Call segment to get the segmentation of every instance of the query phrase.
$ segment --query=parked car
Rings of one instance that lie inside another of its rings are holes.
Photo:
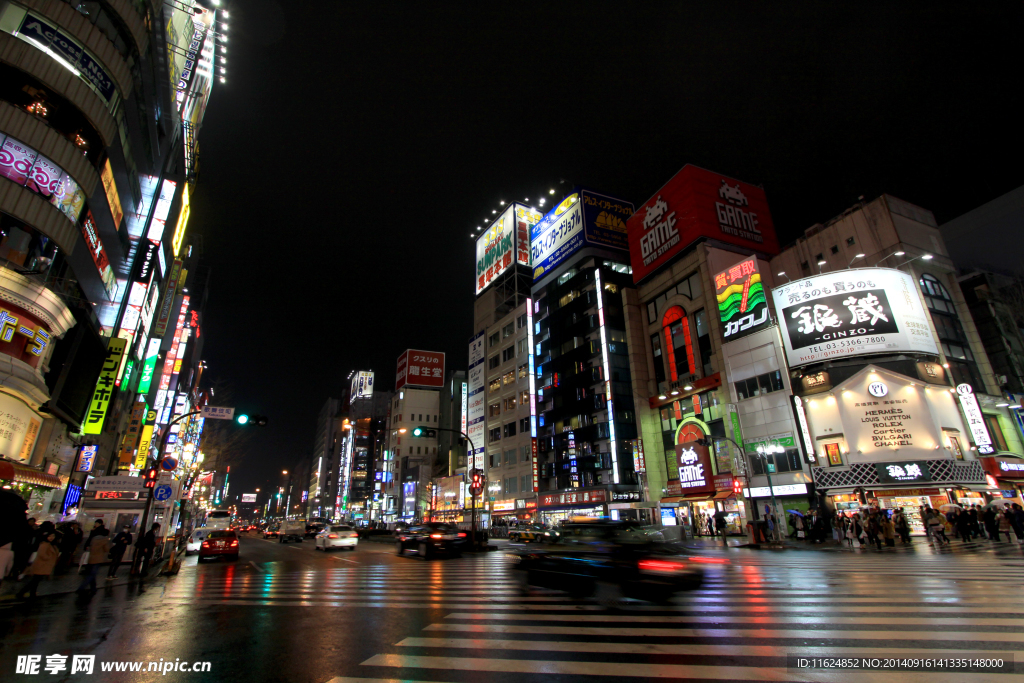
[[[467,534],[450,525],[443,523],[432,522],[413,526],[403,530],[395,530],[397,555],[404,555],[409,552],[413,552],[422,558],[428,560],[439,554],[446,554],[450,556],[458,556],[468,541]]]
[[[327,551],[334,548],[347,548],[354,551],[356,549],[358,541],[358,533],[353,527],[346,525],[332,525],[324,528],[314,537],[315,549]]]
[[[202,541],[205,540],[210,531],[203,528],[194,530],[187,540],[186,545],[186,555],[191,555],[199,552]]]
[[[209,532],[206,539],[201,542],[199,550],[198,562],[213,557],[223,556],[232,561],[238,560],[239,555],[239,542],[236,532],[229,530],[215,530]]]

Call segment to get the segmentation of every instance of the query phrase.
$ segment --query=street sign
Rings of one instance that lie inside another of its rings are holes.
[[[212,419],[217,419],[230,420],[234,419],[234,407],[206,406],[201,407],[201,417]]]
[[[168,456],[163,459],[160,464],[161,468],[168,471],[171,471],[177,468],[178,462],[175,458]]]
[[[154,498],[158,501],[164,501],[169,499],[173,495],[173,490],[171,486],[167,484],[156,487],[154,491]]]

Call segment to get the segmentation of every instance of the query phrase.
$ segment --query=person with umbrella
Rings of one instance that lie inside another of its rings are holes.
[[[806,540],[806,533],[803,513],[797,510],[790,509],[786,511],[791,514],[791,522],[794,528],[794,534],[796,538]]]

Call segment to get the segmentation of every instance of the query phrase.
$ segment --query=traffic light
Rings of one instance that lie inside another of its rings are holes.
[[[435,438],[437,435],[437,430],[430,428],[426,426],[418,426],[412,429],[412,436],[418,437]]]
[[[235,416],[236,422],[241,425],[265,426],[267,423],[267,417],[260,415],[248,415],[243,413]]]
[[[471,474],[470,489],[471,495],[476,496],[483,492],[484,484],[483,473],[479,470],[474,469]]]
[[[151,489],[155,487],[157,481],[158,473],[158,469],[154,467],[147,470],[144,476],[145,480],[144,482],[144,486]]]
[[[742,482],[739,478],[733,478],[733,493],[737,495],[737,496],[742,495],[742,489],[743,491]]]

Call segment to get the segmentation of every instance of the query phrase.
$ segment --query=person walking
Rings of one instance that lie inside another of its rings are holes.
[[[15,532],[12,548],[14,555],[13,569],[11,573],[16,579],[20,579],[29,563],[32,553],[35,552],[38,541],[37,533],[38,529],[35,518],[28,518]]]
[[[926,526],[930,533],[933,540],[939,545],[947,545],[950,543],[945,534],[945,518],[940,512],[931,508],[927,508]]]
[[[989,539],[999,543],[999,526],[997,516],[993,506],[986,507],[982,516],[983,517],[986,533]]]
[[[113,580],[126,552],[127,548],[131,546],[132,542],[132,536],[130,532],[130,526],[125,524],[122,529],[114,538],[112,542],[112,547],[110,552],[111,562],[110,568],[108,572],[107,580]]]
[[[895,547],[895,527],[893,522],[887,515],[881,515],[881,529],[885,544],[888,547]]]
[[[36,598],[37,588],[42,579],[49,577],[56,565],[59,555],[57,544],[57,533],[55,529],[47,529],[46,535],[40,542],[36,552],[36,557],[27,571],[30,577],[24,586],[16,594],[17,599],[22,599],[27,595],[32,599]]]
[[[137,549],[141,554],[142,558],[142,562],[139,574],[140,577],[145,577],[148,573],[149,567],[156,545],[156,536],[160,526],[158,523],[154,523],[146,534],[142,537],[137,545]]]
[[[106,528],[100,528],[88,543],[87,573],[85,578],[76,590],[76,592],[85,592],[86,588],[90,586],[92,594],[97,591],[96,578],[100,565],[107,560],[110,550],[110,541],[108,536],[109,532]]]
[[[900,538],[901,544],[908,545],[911,543],[910,536],[910,527],[902,508],[898,508],[894,516],[893,521],[894,529]]]
[[[1019,504],[1014,503],[1009,514],[1011,515],[1011,521],[1019,544],[1024,542],[1024,508]]]
[[[968,512],[969,518],[969,526],[973,540],[982,536],[982,531],[980,522],[981,518],[978,508],[975,504]]]
[[[868,522],[868,538],[870,543],[875,545],[879,551],[882,549],[882,530],[880,520],[881,515],[873,512],[869,517]]]
[[[970,519],[970,513],[966,510],[960,510],[955,517],[955,528],[960,539],[965,543],[970,541],[972,537]]]
[[[1010,535],[1013,527],[1009,513],[1009,506],[1004,504],[1004,510],[997,512],[997,521],[999,532],[1005,535],[1007,542],[1012,542],[1011,535]]]
[[[58,543],[58,548],[60,552],[60,556],[58,562],[58,572],[66,572],[71,566],[74,561],[74,555],[84,536],[81,525],[77,522],[70,522],[63,525],[63,532]]]

